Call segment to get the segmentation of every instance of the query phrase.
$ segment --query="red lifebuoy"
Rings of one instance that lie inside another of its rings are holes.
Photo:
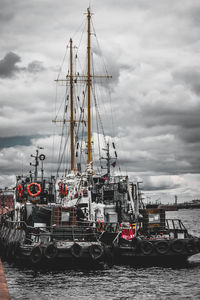
[[[60,191],[61,195],[66,196],[68,192],[67,187],[65,184],[61,184],[60,189]]]
[[[17,188],[17,198],[21,198],[23,193],[23,189],[22,185],[19,185],[18,183]]]
[[[28,194],[33,197],[34,197],[38,196],[41,192],[41,186],[37,183],[32,183],[28,185],[27,190]],[[38,189],[39,190],[35,193],[32,193],[30,190],[31,185],[32,186],[36,186]]]

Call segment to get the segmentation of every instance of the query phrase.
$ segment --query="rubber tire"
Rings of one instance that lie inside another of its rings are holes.
[[[94,244],[90,246],[89,249],[89,253],[91,258],[95,261],[101,258],[103,254],[104,253],[103,248],[101,245],[97,244]]]
[[[32,264],[34,264],[34,265],[39,263],[42,259],[42,250],[40,246],[37,246],[33,247],[30,257]]]
[[[181,253],[184,249],[184,241],[179,239],[174,239],[176,240],[172,241],[171,247],[173,251],[173,252],[177,253]]]
[[[157,253],[162,255],[166,254],[169,250],[170,247],[168,242],[164,240],[162,241],[160,241],[156,242],[155,246]]]
[[[52,243],[48,245],[44,250],[44,256],[48,259],[53,259],[57,256],[58,252],[58,250],[56,246]]]
[[[149,241],[141,241],[140,246],[140,248],[143,254],[146,255],[150,255],[153,251],[154,248],[152,243]]]
[[[82,255],[82,248],[78,243],[74,243],[71,247],[70,249],[71,251],[72,256],[76,258],[80,258]]]

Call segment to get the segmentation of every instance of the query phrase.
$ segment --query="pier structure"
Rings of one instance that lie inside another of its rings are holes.
[[[6,279],[3,267],[1,260],[0,261],[0,299],[2,300],[6,300],[11,299],[10,296],[8,288]]]

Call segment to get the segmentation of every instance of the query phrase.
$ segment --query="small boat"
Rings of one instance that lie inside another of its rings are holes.
[[[200,252],[200,238],[192,236],[185,227],[180,219],[166,219],[165,210],[157,208],[146,208],[144,209],[140,209],[140,216],[137,222],[126,223],[122,224],[120,232],[113,241],[113,249],[115,256],[115,263],[119,264],[123,263],[133,265],[135,266],[142,265],[152,266],[159,265],[175,266],[184,264],[188,262],[188,258]]]

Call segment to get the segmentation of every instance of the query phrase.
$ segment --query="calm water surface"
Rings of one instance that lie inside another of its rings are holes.
[[[103,299],[200,299],[200,253],[190,258],[189,266],[176,269],[159,267],[143,268],[135,268],[127,266],[116,266],[111,269],[94,271],[73,270],[63,271],[44,271],[36,273],[31,270],[14,267],[4,262],[4,269],[11,297],[11,299],[96,299],[94,300]],[[180,210],[177,212],[167,212],[169,218],[180,218],[188,229],[190,233],[200,237],[200,209],[195,210]]]

